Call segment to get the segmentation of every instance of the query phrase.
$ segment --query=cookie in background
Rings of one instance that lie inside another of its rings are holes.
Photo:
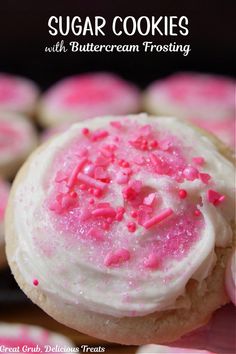
[[[35,112],[36,105],[39,95],[40,91],[38,86],[34,82],[29,79],[11,74],[5,73],[0,73],[0,112],[14,112],[23,114],[29,117],[33,117]]]
[[[33,150],[37,145],[37,134],[34,125],[24,116],[20,114],[16,113],[4,112],[0,112],[0,176],[7,178],[13,178],[21,165],[27,157]]]
[[[116,115],[123,114],[136,113],[140,107],[140,93],[138,88],[133,84],[122,79],[113,73],[101,72],[96,73],[91,73],[76,75],[63,79],[56,83],[43,94],[39,102],[38,109],[38,120],[41,125],[45,127],[54,126],[64,122],[76,122],[99,116],[112,114]]]
[[[235,97],[235,80],[227,77],[214,75],[189,72],[180,72],[154,82],[148,86],[144,93],[143,100],[143,106],[146,111],[153,114],[175,116],[188,120],[211,132],[217,136],[228,145],[233,147],[235,139]]]

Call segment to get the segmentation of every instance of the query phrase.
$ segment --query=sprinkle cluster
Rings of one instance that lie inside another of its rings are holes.
[[[200,207],[201,201],[193,204],[188,195],[187,191],[180,186],[185,181],[191,182],[198,180],[206,187],[206,200],[216,207],[224,201],[225,197],[211,188],[211,176],[201,170],[206,163],[204,157],[196,156],[190,161],[184,156],[182,143],[168,133],[160,132],[151,125],[141,125],[124,118],[124,121],[112,121],[107,129],[99,129],[91,131],[87,128],[82,129],[79,139],[74,142],[72,147],[59,157],[53,182],[54,187],[47,204],[50,211],[60,219],[72,218],[72,226],[71,231],[76,230],[76,219],[83,230],[83,240],[94,243],[98,246],[110,240],[109,235],[115,236],[118,229],[134,238],[138,231],[144,235],[150,230],[154,233],[154,238],[143,258],[142,264],[145,268],[154,270],[159,268],[163,257],[168,254],[184,253],[196,239],[201,225],[200,221],[201,215]],[[174,210],[170,205],[164,207],[158,190],[152,189],[145,184],[145,180],[136,179],[136,175],[143,171],[156,178],[165,177],[174,181],[180,187],[171,192],[179,201],[179,211]],[[130,261],[135,257],[134,250],[129,249],[129,240],[114,248],[111,241],[106,244],[103,262],[105,267],[119,266]],[[157,237],[164,239],[161,254],[158,250],[160,244]],[[166,232],[164,236],[159,236],[162,232]],[[158,229],[159,224],[163,225]]]

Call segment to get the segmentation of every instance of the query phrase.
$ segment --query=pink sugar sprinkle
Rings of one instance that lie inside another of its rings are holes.
[[[181,199],[185,199],[187,196],[187,191],[182,189],[180,189],[179,192],[179,196]]]
[[[136,231],[136,224],[133,222],[129,222],[127,225],[128,231],[133,233],[134,232]]]
[[[82,130],[82,134],[86,136],[86,134],[87,136],[90,132],[88,128],[83,128]]]
[[[92,215],[98,217],[106,217],[104,218],[113,217],[113,219],[116,215],[116,212],[112,207],[109,207],[105,208],[98,208],[92,211]]]
[[[149,268],[153,270],[157,269],[160,264],[160,261],[158,257],[155,253],[150,253],[148,257],[144,260],[144,263],[145,267]]]
[[[190,167],[185,168],[183,172],[183,174],[187,180],[192,181],[198,178],[199,173],[197,169],[193,167],[189,166]]]
[[[195,157],[192,159],[194,163],[200,166],[204,165],[205,161],[206,160],[202,157]]]
[[[118,121],[114,121],[110,122],[110,125],[115,128],[120,129],[122,128],[122,124]]]
[[[95,202],[96,201],[92,198],[89,199],[89,204],[93,205]]]
[[[146,197],[144,198],[143,203],[145,205],[152,206],[154,203],[156,198],[156,194],[155,193],[151,193]]]
[[[79,173],[84,165],[87,161],[87,158],[82,158],[80,162],[77,164],[73,170],[71,175],[69,179],[67,185],[68,183],[68,187],[73,187],[76,182],[78,173]]]
[[[199,177],[202,182],[206,184],[208,184],[210,179],[211,179],[211,176],[209,174],[205,173],[199,173]]]
[[[122,248],[112,252],[108,253],[104,260],[104,264],[105,266],[109,266],[118,265],[129,260],[130,258],[130,252],[126,249]]]
[[[79,187],[79,189],[84,190],[86,190],[87,189],[85,184],[80,184]]]
[[[165,209],[157,215],[144,222],[143,225],[144,228],[148,229],[164,220],[168,217],[173,214],[173,210],[170,208],[166,208],[168,209]]]
[[[88,237],[97,241],[103,241],[104,239],[104,235],[102,231],[96,228],[92,227],[91,228],[88,232],[87,235]]]
[[[82,173],[80,173],[77,175],[77,179],[82,182],[88,186],[102,190],[106,187],[106,184],[91,177]]]
[[[207,196],[208,202],[214,204],[216,206],[218,205],[225,200],[225,196],[223,195],[222,195],[216,191],[212,190],[208,190],[207,192]]]
[[[109,135],[108,131],[104,130],[98,130],[94,132],[92,137],[92,141],[96,141],[104,138],[108,136]]]
[[[33,285],[36,286],[38,286],[39,282],[37,279],[34,279],[33,281]]]

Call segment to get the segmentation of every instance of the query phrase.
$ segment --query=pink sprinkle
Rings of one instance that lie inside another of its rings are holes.
[[[208,190],[207,192],[207,196],[208,202],[214,204],[216,206],[225,200],[225,196],[223,195],[222,195],[216,191],[212,190]]]
[[[104,265],[107,266],[111,266],[120,264],[129,260],[130,258],[130,252],[126,249],[122,248],[112,252],[108,253],[104,260]]]
[[[102,155],[101,155],[97,156],[97,157],[95,161],[95,164],[98,166],[108,166],[110,163],[110,158],[108,158]]]
[[[92,198],[90,199],[89,200],[89,204],[93,205],[95,202],[96,201]]]
[[[159,258],[158,257],[155,253],[151,253],[144,261],[144,263],[145,267],[149,268],[153,270],[157,269],[160,264]]]
[[[88,128],[83,128],[82,130],[82,134],[86,136],[86,134],[87,136],[90,132]]]
[[[126,184],[128,182],[129,178],[129,176],[127,174],[120,171],[120,173],[119,171],[117,175],[116,182],[119,184]]]
[[[132,212],[131,210],[131,215],[133,218],[137,218],[138,214],[138,212],[134,210]]]
[[[99,166],[95,168],[95,170],[94,175],[95,179],[106,179],[108,176],[107,172],[105,170],[102,166]]]
[[[73,198],[77,198],[78,195],[77,194],[75,191],[71,191],[73,192],[70,192],[70,196]]]
[[[102,139],[108,136],[108,131],[104,130],[98,130],[94,132],[92,137],[92,141],[96,141],[100,139]]]
[[[143,203],[145,205],[152,206],[156,198],[156,197],[155,193],[151,193],[146,197],[144,198]]]
[[[118,213],[120,213],[124,214],[125,212],[125,208],[123,207],[118,207],[117,210]]]
[[[88,232],[87,236],[90,238],[91,238],[97,241],[102,241],[104,240],[104,236],[102,231],[96,228],[92,227]]]
[[[150,147],[153,148],[153,149],[158,147],[158,143],[157,140],[151,140],[150,143]]]
[[[66,180],[67,178],[67,176],[64,171],[60,170],[59,170],[56,175],[55,182],[59,183]]]
[[[93,177],[94,173],[95,167],[93,164],[89,164],[85,166],[84,169],[84,173],[92,177]]]
[[[118,220],[119,222],[123,220],[123,214],[121,213],[117,213],[115,218],[117,222]]]
[[[61,205],[64,210],[66,210],[70,208],[70,207],[74,205],[75,201],[74,198],[73,198],[69,195],[64,195],[61,200]]]
[[[93,190],[92,194],[97,197],[100,197],[101,195],[101,190],[97,188],[93,189]]]
[[[197,179],[199,174],[197,169],[193,167],[189,166],[190,167],[185,168],[183,172],[183,174],[187,180],[193,181],[193,180]]]
[[[102,225],[103,230],[108,231],[110,226],[109,225],[107,222],[104,222]]]
[[[132,233],[136,231],[136,224],[133,222],[129,222],[127,225],[127,227],[130,233],[131,231]]]
[[[122,124],[118,121],[114,121],[110,122],[110,125],[115,128],[120,129],[122,128]]]
[[[199,177],[202,182],[206,184],[208,184],[210,179],[211,179],[211,176],[209,174],[205,173],[199,173]]]
[[[182,189],[180,189],[179,192],[179,196],[181,199],[185,199],[187,196],[187,191]]]
[[[54,213],[61,214],[63,211],[63,209],[58,201],[54,201],[50,203],[49,208],[50,210],[56,212]]]
[[[75,183],[77,178],[78,173],[81,171],[81,170],[83,166],[87,161],[87,158],[83,158],[77,165],[72,172],[71,176],[70,177],[67,184],[68,184],[68,187],[72,188]]]
[[[200,166],[201,166],[205,163],[205,159],[202,157],[195,157],[191,160],[193,160],[193,162]]]
[[[103,190],[106,186],[106,184],[91,177],[82,173],[80,173],[77,175],[77,179],[87,185],[91,187]]]
[[[84,184],[80,184],[79,187],[79,189],[84,190],[86,190],[86,185]]]
[[[201,214],[201,212],[197,209],[194,210],[194,215],[196,216],[200,216]]]
[[[36,286],[38,286],[39,282],[37,279],[34,279],[33,281],[33,285]]]
[[[110,217],[114,217],[116,216],[116,212],[112,207],[109,207],[105,208],[98,208],[92,211],[92,215],[98,217],[103,217],[107,218]]]
[[[148,229],[164,220],[168,217],[173,214],[173,210],[170,208],[166,208],[168,209],[165,209],[159,214],[155,216],[144,222],[144,225],[143,223],[144,228]]]

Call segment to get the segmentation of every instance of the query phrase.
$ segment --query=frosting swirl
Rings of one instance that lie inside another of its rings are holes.
[[[37,286],[51,298],[64,304],[70,304],[93,311],[118,317],[137,316],[188,305],[179,298],[184,295],[187,282],[193,277],[201,283],[210,273],[215,263],[215,246],[226,247],[231,244],[232,234],[230,224],[233,219],[233,165],[220,154],[209,139],[185,123],[173,118],[149,118],[143,114],[138,116],[97,118],[89,122],[77,124],[42,147],[29,162],[26,174],[17,186],[14,196],[14,222],[19,240],[14,259],[26,281],[30,284]]]

